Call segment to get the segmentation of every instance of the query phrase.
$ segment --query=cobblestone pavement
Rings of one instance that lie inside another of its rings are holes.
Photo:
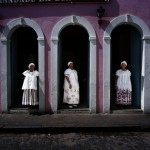
[[[51,134],[12,134],[8,133],[8,134],[1,133],[0,136],[0,150],[150,150],[150,133],[148,132],[126,132],[122,133],[81,133]]]

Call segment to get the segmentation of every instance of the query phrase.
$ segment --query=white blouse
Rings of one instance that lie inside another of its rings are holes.
[[[131,78],[130,80],[131,72],[128,70],[124,71],[121,69],[116,72],[116,76],[118,76],[117,83],[118,90],[119,89],[124,90],[128,90],[127,89],[131,91],[132,91]]]
[[[23,90],[28,89],[32,89],[37,90],[37,76],[39,76],[39,72],[35,70],[36,71],[31,72],[28,70],[22,73],[25,77],[22,88]]]
[[[67,69],[66,69],[64,73],[65,76],[69,77],[70,82],[72,86],[76,89],[79,89],[78,76],[77,71],[73,69],[69,69],[71,68]],[[69,87],[69,85],[65,77],[64,84],[64,89],[68,89]]]

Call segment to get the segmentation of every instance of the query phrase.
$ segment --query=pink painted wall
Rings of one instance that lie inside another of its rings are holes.
[[[149,27],[150,25],[150,11],[149,7],[150,5],[150,1],[146,0],[112,0],[112,4],[102,4],[106,11],[103,23],[100,28],[97,22],[98,20],[96,13],[96,11],[99,7],[100,5],[99,3],[81,4],[56,4],[48,5],[50,4],[43,5],[39,5],[17,6],[11,6],[1,7],[0,10],[0,37],[6,24],[13,19],[20,17],[23,17],[30,18],[37,22],[41,27],[45,37],[46,43],[46,47],[45,51],[46,55],[46,68],[47,72],[46,77],[46,111],[48,112],[50,108],[50,100],[51,102],[50,95],[51,95],[50,90],[50,75],[51,71],[50,66],[50,38],[52,30],[55,24],[61,19],[67,16],[72,15],[76,15],[81,16],[85,18],[92,24],[97,36],[97,92],[97,112],[102,112],[103,110],[103,95],[104,89],[103,91],[104,86],[103,79],[103,66],[103,34],[106,28],[109,23],[113,18],[126,13],[134,15],[140,17]],[[0,98],[0,105],[2,100]],[[0,47],[1,48],[1,44]]]

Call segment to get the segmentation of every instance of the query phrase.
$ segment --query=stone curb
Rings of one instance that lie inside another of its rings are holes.
[[[93,132],[150,132],[150,127],[133,126],[127,126],[105,127],[47,127],[31,126],[33,127],[29,126],[28,127],[18,126],[8,126],[10,127],[6,126],[8,127],[0,127],[0,133],[64,133],[81,132],[90,132],[88,133]]]

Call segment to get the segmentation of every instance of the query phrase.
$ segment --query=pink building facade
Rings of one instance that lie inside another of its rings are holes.
[[[141,1],[139,0],[111,0],[111,2],[105,3],[96,2],[84,3],[74,2],[76,3],[65,3],[29,4],[19,5],[3,4],[0,0],[0,55],[1,59],[0,72],[0,112],[7,112],[14,108],[18,108],[22,109],[21,100],[22,92],[21,87],[23,78],[21,73],[27,68],[27,63],[34,62],[40,74],[39,77],[39,111],[42,113],[47,113],[52,112],[56,113],[64,109],[62,102],[63,92],[63,73],[67,66],[67,62],[70,60],[74,61],[76,70],[78,71],[81,90],[81,104],[78,109],[84,109],[92,113],[109,113],[115,109],[117,109],[114,100],[114,81],[115,72],[119,67],[121,60],[127,60],[128,66],[132,73],[133,95],[134,102],[132,108],[142,110],[145,114],[150,112],[150,57],[150,24],[149,11],[150,2],[146,0]],[[101,25],[98,24],[97,8],[102,5],[105,10],[105,14]]]

